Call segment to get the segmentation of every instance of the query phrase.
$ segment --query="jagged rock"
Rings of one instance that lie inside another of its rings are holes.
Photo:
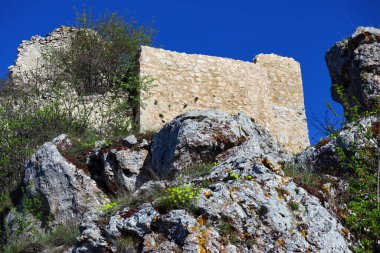
[[[350,252],[348,239],[344,238],[347,232],[337,219],[324,208],[316,197],[310,195],[303,189],[295,184],[290,178],[281,176],[280,164],[267,165],[269,163],[252,156],[231,158],[217,166],[205,180],[210,184],[202,190],[200,197],[197,201],[197,215],[183,210],[172,210],[165,214],[158,213],[153,207],[151,203],[144,204],[135,209],[126,208],[112,216],[106,228],[107,240],[110,242],[124,235],[132,233],[141,240],[143,247],[141,252],[205,252],[270,252]],[[237,174],[236,178],[230,175]],[[194,181],[194,185],[200,182]]]
[[[281,252],[304,252],[308,250],[312,252],[349,252],[348,244],[343,235],[343,228],[339,221],[324,208],[316,197],[310,195],[303,189],[298,186],[289,178],[280,176],[276,167],[271,168],[261,161],[253,157],[236,157],[221,164],[212,171],[209,180],[216,182],[205,190],[198,202],[198,207],[203,210],[203,214],[209,220],[219,222],[228,222],[235,230],[235,236],[241,241],[234,246],[246,248],[243,252],[267,252],[274,249]],[[230,177],[232,172],[239,176],[234,178]]]
[[[158,214],[158,213],[149,202],[140,206],[138,211],[131,210],[130,207],[118,212],[115,216],[112,216],[106,229],[107,234],[112,238],[116,238],[120,237],[124,233],[132,233],[142,237],[147,234],[152,232],[151,228],[151,224],[153,220]]]
[[[175,133],[171,140],[169,134],[163,135],[155,140],[155,149],[160,150],[170,147],[172,151],[181,148],[173,161],[173,155],[170,151],[160,156],[162,160],[179,164],[179,161],[193,161],[192,156],[198,159],[200,154],[189,148],[199,148],[201,143],[208,144],[202,146],[202,156],[215,155],[215,149],[223,150],[219,153],[220,159],[226,159],[213,168],[210,175],[186,180],[194,186],[202,187],[195,209],[187,210],[177,209],[164,211],[156,205],[159,201],[147,199],[147,203],[134,208],[128,207],[118,212],[110,218],[105,230],[106,239],[112,244],[118,238],[132,234],[139,240],[141,247],[140,252],[343,252],[350,252],[350,239],[346,238],[348,232],[341,224],[320,202],[315,196],[311,196],[308,192],[294,183],[291,178],[284,176],[282,170],[284,164],[282,159],[287,157],[264,131],[252,124],[246,124],[247,119],[240,115],[233,118],[219,111],[203,112],[197,111],[180,116],[161,131]],[[173,186],[180,182],[176,181],[148,182],[133,194],[144,199],[144,193],[158,187]],[[224,137],[225,142],[213,142],[213,131]],[[226,152],[221,146],[237,144]],[[169,145],[160,140],[166,137],[170,139]],[[247,137],[244,143],[236,141],[243,136]],[[269,141],[270,145],[261,145],[262,141]],[[222,119],[232,120],[232,125]],[[240,129],[245,134],[240,134],[236,129]]]
[[[124,145],[128,147],[132,147],[133,145],[137,144],[137,138],[133,135],[131,135],[127,137],[122,140],[123,144]]]
[[[45,143],[32,157],[26,164],[24,181],[25,187],[25,196],[29,199],[38,199],[37,203],[40,203],[40,211],[45,215],[50,217],[52,225],[69,222],[73,223],[80,222],[82,215],[86,212],[97,208],[109,201],[93,180],[83,171],[77,168],[66,160],[60,153],[57,146],[64,145],[69,141],[62,136],[53,140],[56,144],[52,142]]]
[[[82,253],[115,252],[113,248],[110,245],[108,240],[103,236],[103,231],[98,227],[99,222],[102,212],[96,211],[91,211],[85,214],[82,224],[81,222],[80,230],[81,234],[78,238],[78,244],[67,252],[74,253]]]
[[[93,150],[88,159],[87,164],[90,169],[92,177],[102,186],[108,191],[114,195],[119,195],[125,193],[130,193],[136,190],[138,185],[141,183],[139,179],[141,169],[142,169],[149,151],[143,149],[137,150],[124,149],[120,150],[112,149],[106,153],[101,149],[97,148]]]
[[[308,148],[302,153],[295,157],[295,164],[298,168],[298,170],[312,172],[317,172],[326,173],[334,175],[340,175],[343,173],[348,173],[347,168],[342,168],[340,165],[339,157],[336,151],[337,147],[340,147],[345,153],[350,154],[350,144],[355,143],[355,148],[370,148],[375,149],[377,144],[375,138],[368,138],[367,134],[368,130],[371,131],[373,125],[380,120],[380,116],[375,115],[361,119],[358,123],[351,123],[344,126],[337,136],[333,137],[329,137],[321,141],[316,145]]]
[[[151,144],[152,162],[152,169],[158,174],[160,178],[166,178],[178,171],[197,163],[204,162],[212,162],[218,160],[223,160],[229,157],[237,155],[242,152],[240,145],[244,144],[245,150],[249,149],[249,151],[258,156],[271,153],[275,156],[280,156],[282,152],[277,143],[272,139],[267,131],[253,123],[252,120],[241,114],[233,116],[221,111],[215,110],[198,110],[185,113],[177,117],[170,123],[165,125],[155,136]]]
[[[338,84],[343,86],[344,90],[344,94],[351,107],[356,104],[354,97],[358,100],[361,111],[371,111],[380,107],[380,29],[369,27],[359,27],[353,35],[346,39],[335,44],[326,54],[326,60],[330,73],[332,84]],[[333,99],[339,103],[343,102],[336,89],[332,86],[331,90]]]

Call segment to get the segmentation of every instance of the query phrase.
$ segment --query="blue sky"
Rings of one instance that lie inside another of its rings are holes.
[[[212,55],[250,61],[259,53],[274,53],[284,56],[292,57],[301,63],[306,111],[309,123],[310,138],[318,139],[317,131],[310,124],[314,115],[322,117],[326,109],[325,102],[331,102],[330,89],[330,79],[324,59],[325,52],[336,42],[351,35],[357,26],[371,26],[380,27],[380,0],[367,0],[353,1],[349,0],[329,1],[324,0],[316,1],[290,1],[218,0],[100,0],[96,1],[70,0],[55,1],[51,0],[0,0],[0,75],[6,75],[7,67],[13,63],[17,54],[17,48],[20,42],[37,34],[44,36],[58,26],[73,24],[75,20],[74,7],[81,10],[84,5],[92,8],[95,15],[104,13],[106,9],[122,13],[126,10],[142,23],[155,19],[154,27],[159,30],[154,44],[163,48],[182,52]],[[334,107],[341,109],[339,105],[332,103]]]

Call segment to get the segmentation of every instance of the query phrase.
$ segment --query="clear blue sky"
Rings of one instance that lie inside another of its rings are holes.
[[[33,35],[45,35],[60,25],[69,25],[75,22],[74,7],[81,10],[84,5],[93,8],[94,14],[103,14],[106,9],[123,12],[127,9],[138,21],[149,22],[153,17],[155,21],[154,27],[159,30],[154,45],[171,50],[190,53],[198,53],[251,61],[258,53],[274,53],[284,56],[292,57],[301,63],[307,117],[310,122],[313,114],[323,116],[326,109],[325,101],[331,102],[329,74],[324,59],[325,52],[336,42],[351,35],[357,26],[371,26],[380,27],[380,0],[362,0],[358,1],[346,0],[333,1],[321,0],[286,1],[222,0],[101,0],[95,1],[73,0],[7,0],[0,0],[0,75],[6,74],[8,66],[14,62],[17,54],[17,48],[21,40],[29,39]],[[309,123],[309,137],[319,138],[316,131]]]

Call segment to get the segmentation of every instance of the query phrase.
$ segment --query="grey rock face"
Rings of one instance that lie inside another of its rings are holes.
[[[343,86],[345,95],[348,99],[351,106],[356,105],[353,96],[357,98],[362,110],[372,110],[380,107],[380,29],[369,27],[359,27],[352,36],[342,41],[336,43],[326,54],[326,60],[330,73],[332,84],[339,84]],[[333,99],[338,102],[343,103],[336,90],[332,86],[331,90]]]
[[[25,170],[25,177],[24,179],[26,198],[37,199],[41,202],[41,211],[46,215],[50,215],[52,221],[52,225],[61,223],[74,222],[79,222],[85,212],[98,208],[109,200],[97,186],[95,182],[84,171],[80,170],[70,163],[62,156],[58,150],[57,145],[64,145],[68,142],[66,138],[60,138],[63,140],[54,139],[55,145],[51,142],[46,143],[35,153],[27,164]]]
[[[152,168],[161,178],[165,178],[178,171],[197,163],[219,161],[243,152],[242,150],[248,150],[258,156],[270,153],[277,156],[281,156],[282,152],[279,146],[270,136],[267,131],[253,123],[252,120],[246,117],[242,114],[232,116],[224,112],[216,110],[199,110],[185,113],[177,117],[171,122],[163,127],[155,136],[151,145],[152,159]],[[244,149],[239,148],[244,143]]]
[[[103,234],[89,241],[93,242],[107,240],[110,246],[113,241],[127,234],[133,234],[140,240],[142,247],[141,252],[202,252],[206,250],[210,252],[278,252],[350,252],[349,243],[345,236],[345,230],[338,220],[325,209],[316,197],[309,195],[306,191],[295,184],[290,178],[281,176],[280,164],[275,163],[271,166],[259,159],[251,156],[231,158],[214,168],[210,175],[205,178],[209,183],[202,191],[197,203],[198,214],[190,213],[184,210],[172,210],[167,213],[160,213],[156,211],[151,203],[144,204],[135,209],[126,208],[112,216]],[[93,228],[94,232],[85,234],[97,235],[98,228]],[[238,176],[231,178],[231,173]],[[197,178],[194,184],[200,183]]]
[[[114,251],[109,242],[103,235],[103,232],[98,225],[100,217],[101,217],[102,213],[97,211],[91,211],[86,213],[80,227],[81,234],[78,238],[78,245],[69,250],[70,253],[88,253],[109,252],[114,252]]]
[[[288,158],[272,140],[266,132],[253,124],[250,120],[240,115],[233,117],[218,111],[195,111],[180,116],[161,130],[158,137],[153,142],[153,151],[161,155],[152,154],[156,159],[156,166],[159,162],[159,157],[164,161],[161,165],[167,163],[170,170],[174,164],[179,169],[186,164],[201,160],[209,155],[215,156],[221,162],[212,169],[209,175],[186,180],[189,184],[202,188],[194,210],[175,209],[164,212],[155,206],[158,202],[150,200],[136,208],[127,207],[113,215],[104,229],[103,238],[112,244],[119,238],[133,234],[140,242],[140,252],[291,252],[350,252],[350,241],[346,237],[347,232],[338,220],[321,204],[319,200],[294,183],[291,178],[284,176],[282,170],[283,160]],[[176,185],[180,181],[161,181],[159,182],[148,182],[135,192],[135,196],[141,196],[157,187],[161,188]],[[212,131],[223,137],[216,141]],[[238,142],[239,138],[246,138],[244,142]],[[164,153],[164,149],[172,151]]]
[[[159,214],[157,212],[150,203],[146,203],[141,206],[138,211],[134,211],[127,208],[123,210],[118,212],[115,216],[111,217],[109,224],[106,229],[108,235],[112,238],[116,238],[120,237],[124,233],[133,233],[141,237],[148,233],[152,232],[151,227],[152,220]]]
[[[375,139],[369,139],[366,135],[367,131],[371,131],[372,126],[374,122],[378,122],[380,120],[380,116],[369,116],[371,117],[364,118],[358,123],[347,124],[339,133],[336,137],[326,139],[315,146],[310,147],[302,153],[295,157],[295,164],[300,170],[312,172],[315,171],[334,175],[338,175],[347,171],[339,165],[339,158],[336,152],[337,147],[341,148],[345,153],[350,154],[350,143],[354,143],[357,148],[365,147],[375,149],[377,144]]]
[[[241,157],[231,159],[221,164],[212,171],[209,180],[216,182],[203,192],[204,193],[198,202],[198,206],[203,210],[205,217],[216,222],[228,222],[234,229],[234,234],[241,242],[234,245],[245,250],[241,252],[269,252],[273,250],[277,252],[304,252],[309,250],[313,252],[350,252],[347,242],[343,235],[343,228],[339,221],[324,208],[316,197],[310,195],[303,189],[297,186],[290,178],[281,176],[281,172],[277,168],[281,165],[273,163],[273,168],[252,157]],[[230,178],[231,172],[239,176],[234,178]],[[250,243],[245,244],[245,240]]]
[[[87,164],[90,169],[92,176],[101,186],[114,195],[119,195],[125,193],[130,193],[137,189],[140,181],[140,172],[143,167],[146,158],[148,154],[148,151],[143,149],[137,150],[129,150],[131,149],[120,150],[112,149],[109,151],[104,152],[100,149],[94,149],[88,159]]]

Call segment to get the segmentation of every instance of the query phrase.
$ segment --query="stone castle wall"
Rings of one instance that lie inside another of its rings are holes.
[[[201,55],[192,55],[148,47],[142,47],[140,58],[140,75],[154,78],[154,87],[141,95],[144,99],[145,107],[141,109],[139,117],[142,130],[155,130],[181,113],[196,109],[219,109],[234,114],[242,112],[251,117],[262,126],[268,129],[287,151],[294,153],[301,151],[309,145],[308,134],[304,105],[301,74],[299,63],[290,58],[282,57],[273,54],[267,55],[261,54],[256,57],[253,62],[247,62],[217,57]],[[28,41],[23,41],[18,49],[18,57],[14,65],[9,68],[11,77],[18,83],[28,83],[28,77],[27,73],[41,65],[41,55],[47,48],[63,46],[74,29],[67,27],[61,27],[44,37],[34,36]],[[94,112],[93,118],[98,119],[97,113]]]
[[[144,94],[145,105],[140,114],[140,122],[143,130],[156,129],[180,114],[184,112],[196,109],[219,109],[234,114],[242,112],[253,118],[258,123],[269,130],[272,134],[284,147],[288,151],[292,153],[300,152],[309,145],[308,132],[305,113],[300,64],[291,58],[281,57],[273,54],[267,55],[261,54],[256,57],[253,62],[247,62],[211,56],[186,54],[148,47],[142,47],[140,59],[140,75],[154,78],[154,87]]]

